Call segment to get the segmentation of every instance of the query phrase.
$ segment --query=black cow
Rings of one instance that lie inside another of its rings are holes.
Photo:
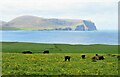
[[[97,53],[96,56],[92,57],[92,61],[100,60],[104,60],[104,57],[103,56],[99,56]]]
[[[81,59],[85,59],[85,55],[80,56],[83,58]]]
[[[32,52],[30,51],[24,51],[21,53],[26,54],[32,54]]]
[[[46,54],[44,53],[49,53],[49,50],[47,50],[42,53]]]
[[[104,57],[103,56],[99,56],[97,53],[96,55],[98,58],[98,60],[104,60]]]
[[[65,62],[66,61],[68,60],[69,62],[71,57],[69,56],[68,56],[63,57],[65,58]]]
[[[104,60],[104,57],[102,56],[98,56],[99,58],[99,60]]]

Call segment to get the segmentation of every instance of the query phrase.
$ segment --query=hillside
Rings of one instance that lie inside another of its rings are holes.
[[[8,22],[2,21],[0,19],[0,27],[3,25],[7,23]]]
[[[7,30],[9,28],[13,28],[13,30],[15,29],[30,30],[71,30],[75,31],[73,30],[80,31],[90,31],[97,30],[95,24],[92,22],[87,20],[71,19],[60,19],[50,18],[50,19],[34,16],[19,16],[21,17],[16,17],[16,18],[10,21],[5,23],[6,24],[2,24],[2,27]]]

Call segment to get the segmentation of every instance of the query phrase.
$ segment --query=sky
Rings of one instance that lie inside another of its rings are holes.
[[[117,30],[118,28],[118,1],[120,0],[83,0],[85,1],[81,0],[0,0],[0,20],[7,21],[7,22],[19,16],[27,15],[31,15],[36,16],[47,18],[52,18],[69,19],[79,19],[90,20],[95,23],[96,26],[98,30]]]

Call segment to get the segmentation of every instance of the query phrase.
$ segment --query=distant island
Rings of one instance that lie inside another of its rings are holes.
[[[63,19],[49,18],[50,19],[34,16],[26,16],[28,15],[24,16],[17,17],[14,19],[8,22],[2,21],[0,21],[0,29],[3,30],[57,30],[72,31],[93,31],[97,30],[96,26],[95,25],[92,21],[87,20],[75,19]]]

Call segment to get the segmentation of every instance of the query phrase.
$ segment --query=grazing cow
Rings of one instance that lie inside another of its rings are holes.
[[[102,56],[98,56],[99,58],[99,60],[104,60],[104,57]]]
[[[65,57],[65,61],[68,61],[66,60],[70,61],[70,56],[65,56],[64,59]]]
[[[99,60],[99,57],[97,56],[93,56],[95,57],[92,57],[93,62],[94,61]]]
[[[83,58],[81,59],[85,59],[85,55],[80,56]]]
[[[99,56],[97,53],[96,56],[92,57],[92,61],[100,60],[104,60],[104,57],[103,56]]]
[[[99,59],[97,60],[104,60],[104,57],[103,56],[99,56],[97,53],[96,56],[98,56]]]
[[[25,51],[21,53],[25,54],[32,54],[32,52],[30,51]]]
[[[44,53],[49,53],[49,50],[47,50],[42,53],[46,54]]]

